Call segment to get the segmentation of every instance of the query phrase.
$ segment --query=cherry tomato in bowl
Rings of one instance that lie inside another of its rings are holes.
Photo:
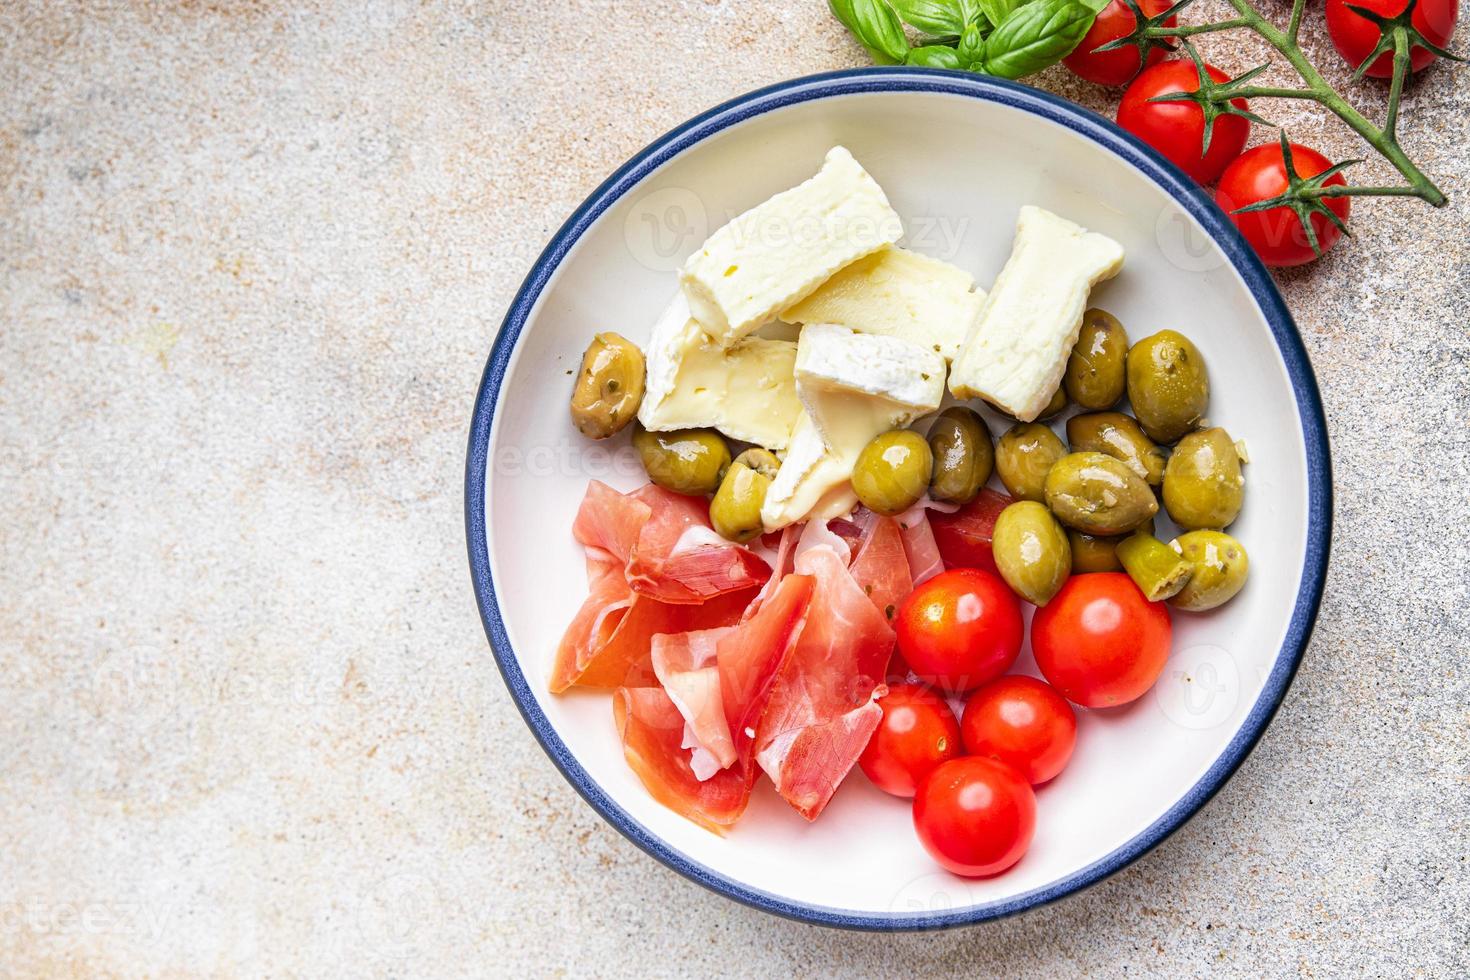
[[[1069,760],[1075,746],[1077,726],[1075,711],[1065,698],[1043,681],[1025,675],[1011,675],[998,678],[974,692],[965,705],[961,726],[964,749],[968,754],[994,758],[1010,766],[1035,785],[1047,782],[1061,772]]]
[[[1032,649],[1041,674],[1068,700],[1086,707],[1098,708],[1118,706],[1136,700],[1151,688],[1163,670],[1169,652],[1172,630],[1169,613],[1163,603],[1150,603],[1126,573],[1108,572],[1072,576],[1047,606],[1039,608],[1032,622]]]
[[[1215,194],[1216,200],[1268,266],[1287,267],[1308,263],[1318,257],[1300,221],[1290,207],[1280,206],[1260,211],[1234,213],[1237,209],[1275,197],[1287,190],[1290,182],[1279,142],[1252,148],[1231,163],[1221,178]],[[1292,164],[1299,177],[1317,176],[1331,166],[1330,160],[1316,151],[1298,144],[1291,144]],[[1323,213],[1308,215],[1320,249],[1324,253],[1340,240],[1342,233]],[[1346,197],[1323,198],[1326,206],[1346,225],[1350,212],[1350,199]],[[1324,186],[1341,186],[1346,182],[1340,173],[1323,181]]]
[[[948,570],[919,585],[901,604],[893,620],[899,650],[913,672],[926,683],[952,693],[963,693],[1004,673],[1014,663],[1021,646],[1024,627],[1019,600],[996,574],[976,567]]]
[[[1125,0],[1112,0],[1096,16],[1091,28],[1071,54],[1063,59],[1063,64],[1077,76],[1101,85],[1120,86],[1127,84],[1142,68],[1139,49],[1132,45],[1105,52],[1096,52],[1097,48],[1132,34],[1139,20]],[[1172,5],[1169,0],[1139,0],[1138,6],[1146,17],[1150,18],[1162,13]],[[1147,65],[1151,66],[1164,59],[1167,52],[1163,47],[1154,47],[1148,52]],[[1170,17],[1164,23],[1172,27],[1178,18]]]
[[[945,762],[930,772],[920,785],[914,801],[913,820],[919,840],[934,859],[952,873],[969,877],[987,877],[1002,873],[1018,862],[1028,849],[1035,831],[1036,801],[1031,785],[1013,769],[994,759],[970,756]]]
[[[920,781],[936,766],[960,755],[962,746],[959,723],[947,702],[928,688],[915,684],[898,684],[877,702],[883,711],[882,719],[859,759],[861,769],[877,787],[893,796],[912,798]]]
[[[1115,117],[1118,125],[1141,139],[1201,184],[1208,185],[1217,179],[1231,161],[1242,152],[1249,136],[1250,124],[1245,117],[1223,113],[1215,119],[1208,151],[1204,151],[1205,114],[1199,105],[1191,101],[1151,102],[1154,97],[1180,92],[1196,92],[1199,88],[1200,72],[1192,61],[1176,59],[1162,62],[1144,70],[1125,91]],[[1216,84],[1228,81],[1230,77],[1215,67],[1206,65],[1207,74]],[[1249,108],[1245,99],[1233,99],[1230,104],[1242,110]]]
[[[1349,8],[1358,7],[1388,18],[1400,15],[1406,7],[1408,0],[1327,0],[1325,7],[1327,29],[1334,46],[1347,63],[1356,70],[1374,51],[1383,35],[1380,26]],[[1419,0],[1410,19],[1410,24],[1429,43],[1441,49],[1446,47],[1456,26],[1459,4],[1458,0]],[[1410,44],[1410,72],[1418,72],[1437,59],[1437,54],[1422,45]],[[1365,71],[1366,75],[1377,78],[1391,78],[1393,70],[1393,57],[1391,49],[1379,55]]]

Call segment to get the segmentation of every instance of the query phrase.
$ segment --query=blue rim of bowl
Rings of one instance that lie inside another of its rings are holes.
[[[1324,585],[1330,544],[1332,503],[1329,447],[1320,395],[1302,340],[1270,275],[1236,229],[1195,182],[1152,149],[1098,115],[1048,93],[1003,80],[940,70],[904,68],[863,68],[804,77],[757,90],[704,112],[651,143],[604,181],[562,225],[536,261],[510,305],[489,356],[476,399],[468,443],[465,510],[471,576],[482,621],[503,678],[528,726],[564,777],[603,818],[645,852],[692,881],[749,906],[795,920],[827,926],[872,931],[928,930],[973,924],[1025,911],[1088,887],[1132,863],[1168,837],[1206,804],[1246,759],[1278,709],[1298,667],[1315,622]],[[1188,792],[1144,831],[1100,860],[1044,886],[1017,896],[937,913],[887,914],[851,911],[793,901],[741,883],[689,858],[637,821],[602,790],[571,753],[541,709],[511,649],[491,578],[485,523],[486,465],[497,397],[517,340],[540,294],[573,245],[610,206],[675,155],[721,131],[756,116],[791,105],[821,99],[874,92],[916,92],[966,96],[1015,108],[1067,127],[1122,158],[1170,194],[1215,240],[1249,289],[1269,325],[1284,360],[1302,420],[1308,478],[1308,526],[1303,576],[1285,640],[1257,701],[1222,754]]]

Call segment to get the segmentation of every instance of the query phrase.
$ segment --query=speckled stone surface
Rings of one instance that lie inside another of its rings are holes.
[[[1465,976],[1470,970],[1470,584],[1470,471],[1470,185],[1470,75],[1437,68],[1410,85],[1405,107],[1408,148],[1453,197],[1442,212],[1406,202],[1358,202],[1355,240],[1312,268],[1280,276],[1321,380],[1334,445],[1337,504],[1332,571],[1317,633],[1280,716],[1241,772],[1191,824],[1140,862],[1086,893],[1015,919],[949,934],[884,937],[829,932],[774,919],[704,892],[641,854],[582,805],[526,732],[490,661],[466,575],[461,504],[464,436],[483,360],[515,286],[556,225],[613,167],[660,133],[707,106],[766,83],[863,61],[818,1],[490,4],[216,2],[59,4],[14,0],[0,7],[0,863],[0,960],[7,975],[821,974]],[[1359,153],[1352,136],[1312,107],[1275,104],[1269,114],[1335,158]],[[1053,70],[1039,84],[1105,112],[1110,96]],[[1212,60],[1239,71],[1262,56],[1251,44],[1207,39]],[[1313,12],[1310,54],[1346,82]],[[1377,114],[1381,88],[1353,90]],[[1391,175],[1370,162],[1359,180]]]

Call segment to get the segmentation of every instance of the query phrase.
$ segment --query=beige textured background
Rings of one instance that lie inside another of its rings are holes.
[[[1280,277],[1319,373],[1334,441],[1338,514],[1332,571],[1318,632],[1282,713],[1248,764],[1195,821],[1141,862],[1083,895],[1016,919],[946,935],[878,937],[823,931],[769,918],[700,890],[643,856],[579,802],[525,731],[490,661],[467,578],[460,502],[465,429],[483,360],[513,289],[554,228],[607,171],[695,111],[762,84],[862,61],[818,1],[624,3],[93,2],[84,6],[9,0],[0,9],[0,972],[10,975],[821,974],[845,968],[876,975],[1465,975],[1470,969],[1467,504],[1469,75],[1438,67],[1409,88],[1409,147],[1455,199],[1444,211],[1384,201],[1357,208],[1357,239],[1314,268]],[[1335,158],[1357,152],[1350,136],[1305,107],[1265,107]],[[1039,83],[1106,112],[1109,97],[1056,71]],[[1260,52],[1220,39],[1205,46],[1227,70],[1249,67]],[[1311,52],[1346,80],[1325,42]],[[1381,88],[1354,90],[1376,108]]]

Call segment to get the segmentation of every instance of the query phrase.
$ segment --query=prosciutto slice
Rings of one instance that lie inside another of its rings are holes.
[[[759,586],[770,578],[770,567],[751,551],[718,537],[709,525],[706,501],[676,494],[650,483],[627,497],[636,505],[647,507],[651,515],[638,534],[627,564],[627,579],[633,591],[668,604],[699,604],[715,596]]]
[[[814,578],[814,593],[795,647],[777,672],[769,704],[756,732],[756,759],[788,803],[809,821],[817,817],[852,767],[882,716],[875,699],[886,690],[881,683],[894,643],[894,632],[848,570],[846,559],[832,546],[819,544],[798,551],[795,561],[796,572]]]
[[[651,654],[652,666],[658,680],[684,719],[688,730],[684,739],[694,751],[692,767],[699,779],[707,779],[713,771],[729,767],[737,757],[725,711],[721,691],[721,676],[715,661],[720,640],[735,632],[734,626],[674,634],[662,634],[652,637]]]
[[[756,770],[738,766],[717,771],[702,781],[692,767],[692,752],[684,746],[685,718],[662,687],[618,688],[613,695],[614,718],[626,760],[651,796],[663,805],[712,832],[722,833],[740,817],[748,802]]]
[[[995,523],[1001,511],[1013,501],[1007,495],[988,489],[982,489],[976,498],[953,513],[931,513],[928,518],[936,544],[947,567],[977,567],[996,572],[991,545]]]
[[[902,541],[908,563],[913,586],[917,586],[943,571],[945,566],[928,515],[928,508],[921,502],[896,518],[902,533]]]
[[[899,604],[912,590],[914,584],[905,547],[905,540],[897,520],[869,512],[867,528],[850,567],[851,576],[887,621],[891,621]]]

